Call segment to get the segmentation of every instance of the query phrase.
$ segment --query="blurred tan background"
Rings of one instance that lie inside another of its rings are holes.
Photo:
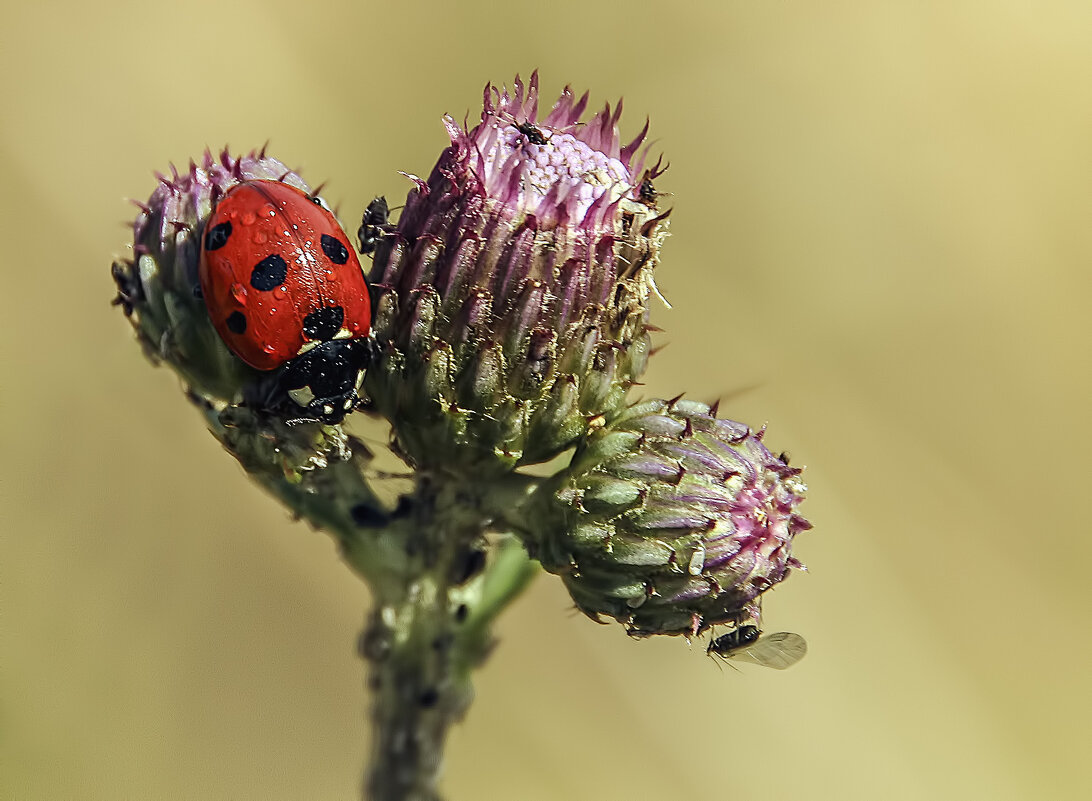
[[[271,153],[304,171],[351,225],[372,195],[403,196],[401,169],[427,175],[445,141],[439,115],[477,116],[482,84],[540,68],[546,105],[565,82],[592,89],[595,103],[625,95],[624,134],[634,134],[647,114],[672,167],[658,183],[676,210],[659,284],[675,306],[653,312],[669,343],[647,374],[647,395],[726,396],[721,412],[754,425],[769,421],[768,444],[806,465],[814,529],[797,542],[811,573],[798,574],[766,599],[767,627],[804,633],[811,653],[790,672],[721,669],[681,639],[638,642],[572,614],[558,581],[543,576],[501,621],[501,646],[478,678],[478,702],[452,739],[445,784],[449,799],[1074,799],[1091,797],[1092,537],[1089,530],[1092,261],[1092,3],[1069,2],[727,2],[349,3],[8,3],[2,36],[3,338],[0,797],[16,799],[353,799],[366,749],[364,669],[352,649],[369,600],[325,536],[295,522],[259,492],[205,432],[170,372],[147,365],[112,298],[109,264],[129,243],[127,197],[147,197],[155,171],[226,143],[241,151],[271,140]]]

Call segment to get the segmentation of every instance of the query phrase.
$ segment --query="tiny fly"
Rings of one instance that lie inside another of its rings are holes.
[[[806,641],[800,635],[789,632],[777,632],[763,636],[757,627],[752,625],[744,625],[714,639],[707,648],[707,655],[747,662],[781,670],[789,667],[801,660],[807,652]]]

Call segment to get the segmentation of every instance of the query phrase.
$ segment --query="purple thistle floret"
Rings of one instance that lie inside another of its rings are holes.
[[[398,223],[378,248],[371,277],[377,293],[376,332],[385,349],[378,365],[369,372],[367,387],[379,411],[392,421],[400,452],[415,465],[467,466],[500,471],[554,457],[582,436],[590,419],[622,407],[627,390],[645,370],[649,349],[646,317],[668,214],[659,212],[650,183],[661,171],[658,163],[646,170],[645,130],[623,147],[616,128],[622,104],[581,121],[588,95],[576,100],[567,88],[547,116],[539,120],[537,74],[525,87],[517,78],[513,92],[486,86],[481,122],[470,131],[445,117],[450,143],[427,181],[416,179]]]
[[[761,442],[762,435],[739,423],[715,418],[715,410],[696,402],[652,400],[631,407],[590,436],[578,450],[570,467],[538,491],[531,516],[538,522],[538,557],[547,570],[561,575],[578,608],[597,621],[603,615],[624,623],[631,635],[697,634],[717,624],[759,623],[759,596],[802,565],[791,554],[793,538],[811,525],[795,512],[806,491],[798,470],[772,454]]]

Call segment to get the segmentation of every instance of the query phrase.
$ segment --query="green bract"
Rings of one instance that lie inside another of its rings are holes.
[[[531,505],[540,562],[550,571],[560,574],[578,607],[590,617],[609,616],[624,623],[631,634],[697,634],[713,625],[757,620],[757,598],[801,564],[790,554],[794,536],[811,526],[795,512],[806,490],[797,470],[762,446],[761,435],[738,423],[717,419],[708,406],[696,402],[652,400],[629,408],[584,440],[569,467],[539,488]]]

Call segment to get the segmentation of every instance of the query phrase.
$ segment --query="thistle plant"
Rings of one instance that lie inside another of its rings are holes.
[[[717,408],[691,401],[631,398],[652,351],[649,315],[669,217],[655,183],[664,171],[645,143],[648,123],[631,142],[619,139],[620,104],[585,117],[586,99],[565,90],[547,114],[539,115],[537,77],[508,89],[486,86],[481,122],[471,128],[443,118],[450,142],[427,179],[415,178],[397,222],[388,221],[380,198],[364,213],[360,249],[373,257],[369,275],[374,337],[358,410],[345,421],[288,419],[260,402],[268,377],[239,359],[217,334],[197,285],[205,226],[215,206],[234,186],[251,181],[280,181],[312,194],[304,179],[264,152],[210,155],[161,179],[135,221],[132,258],[113,264],[118,299],[149,359],[172,366],[213,434],[258,483],[296,515],[337,538],[346,562],[367,582],[375,602],[359,644],[369,669],[373,739],[363,795],[371,799],[438,799],[437,781],[446,733],[468,710],[472,673],[492,648],[491,622],[541,568],[561,577],[577,608],[595,620],[616,619],[633,636],[702,634],[717,625],[761,627],[761,595],[801,565],[790,555],[794,536],[809,526],[796,512],[805,490],[799,470],[765,449],[762,431],[718,417]],[[384,497],[371,452],[346,426],[362,414],[390,425],[390,450],[406,464],[412,485],[398,497]]]

